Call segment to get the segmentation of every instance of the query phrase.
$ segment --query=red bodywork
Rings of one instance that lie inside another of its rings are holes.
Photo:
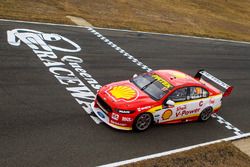
[[[116,128],[120,129],[120,127],[124,127],[123,129],[127,130],[131,130],[133,123],[134,119],[136,118],[138,114],[148,111],[152,108],[162,105],[164,100],[173,92],[177,89],[186,86],[197,86],[201,87],[205,89],[209,92],[209,96],[215,96],[223,93],[222,92],[204,80],[199,78],[195,78],[188,75],[179,71],[173,70],[156,70],[149,73],[156,74],[162,78],[170,83],[173,87],[164,97],[157,101],[153,100],[150,96],[140,89],[138,87],[128,80],[117,82],[112,83],[104,86],[98,91],[97,96],[94,103],[94,107],[102,109],[109,118],[109,124],[112,124]],[[198,116],[189,118],[189,121],[193,121],[198,119]],[[132,111],[130,113],[121,113],[116,110]],[[174,120],[167,123],[171,123],[182,122],[182,120]],[[119,90],[126,89],[126,91],[121,91]],[[218,112],[218,109],[215,111],[213,112]],[[122,93],[126,92],[128,93]]]

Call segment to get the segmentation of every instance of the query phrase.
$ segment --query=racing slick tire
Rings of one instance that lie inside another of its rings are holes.
[[[208,107],[204,109],[203,110],[200,114],[199,117],[200,122],[201,121],[207,121],[211,116],[213,112],[213,108],[212,107]]]
[[[144,131],[149,128],[153,121],[153,117],[152,114],[148,113],[144,112],[146,113],[143,113],[137,116],[133,123],[133,130],[138,131]]]

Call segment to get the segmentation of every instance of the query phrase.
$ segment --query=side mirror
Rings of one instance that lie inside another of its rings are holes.
[[[166,105],[169,107],[174,107],[175,106],[175,102],[171,100],[167,100]]]
[[[134,74],[133,77],[134,78],[138,76],[137,74]]]

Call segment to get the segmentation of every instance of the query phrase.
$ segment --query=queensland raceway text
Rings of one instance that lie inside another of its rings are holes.
[[[69,53],[75,53],[81,51],[81,49],[79,45],[63,36],[56,34],[50,34],[28,29],[14,29],[7,32],[8,44],[15,46],[19,46],[22,42],[29,46],[37,56],[61,84],[66,86],[66,89],[82,107],[86,111],[90,111],[90,103],[95,99],[95,94],[76,76],[72,70],[66,68],[66,64],[72,67],[74,71],[78,73],[93,89],[97,90],[101,87],[95,79],[93,79],[91,75],[87,73],[87,71],[83,69],[80,65],[84,61],[80,58],[75,56],[69,55],[57,55],[52,51],[54,50]],[[71,48],[73,47],[75,49],[71,49],[63,48],[47,44],[46,41],[49,42],[58,41],[61,40],[69,44]]]

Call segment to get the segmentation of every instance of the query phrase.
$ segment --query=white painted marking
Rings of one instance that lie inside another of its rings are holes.
[[[85,109],[83,110],[85,110],[87,114],[91,114],[93,112],[90,108],[90,104],[89,107]]]
[[[225,123],[223,121],[218,119],[217,121],[221,124]],[[214,118],[216,118],[215,116]]]
[[[112,163],[104,165],[98,166],[101,167],[115,167],[128,164],[137,162],[139,161],[151,159],[168,155],[175,153],[181,152],[193,149],[199,147],[205,146],[217,143],[225,141],[231,141],[243,138],[248,137],[250,136],[250,133],[244,133],[246,134],[241,134],[234,136],[217,140],[209,142],[199,144],[191,146],[181,148],[168,151],[154,154],[149,155],[141,157],[131,159],[123,161]]]
[[[113,48],[120,53],[122,53],[123,56],[130,60],[138,66],[147,71],[148,72],[152,71],[152,69],[145,65],[133,56],[128,53],[127,52],[123,50],[114,43],[105,37],[95,30],[93,28],[89,27],[88,30],[100,39],[105,43],[106,43],[112,47]],[[124,52],[119,52],[122,50]]]
[[[226,128],[231,129],[233,128],[230,126],[225,126]]]
[[[140,33],[156,35],[169,36],[176,37],[189,38],[198,39],[209,40],[223,42],[235,43],[244,44],[250,45],[250,42],[244,41],[231,40],[225,39],[215,38],[203,37],[187,35],[177,34],[160,33],[154,32],[136,31],[131,30],[119,29],[110,28],[92,27],[96,29],[97,29],[113,31],[129,32],[134,33]],[[4,19],[0,19],[0,21],[10,22],[23,23],[35,24],[42,25],[60,26],[69,27],[87,28],[89,28],[90,27],[75,25],[60,24],[52,23],[34,22],[30,21],[14,20]]]
[[[214,114],[211,115],[212,118],[216,118],[216,115]]]
[[[219,122],[221,124],[225,124],[225,127],[230,130],[231,130],[235,131],[233,133],[237,135],[243,134],[243,132],[239,129],[237,128],[227,121],[220,116],[216,115],[218,114],[213,114],[212,117],[218,120],[216,121]]]
[[[100,124],[102,122],[98,117],[94,116],[91,115],[90,117],[94,120],[96,124]]]
[[[82,49],[79,45],[67,38],[58,34],[46,33],[38,31],[27,29],[14,29],[7,31],[7,40],[9,44],[17,47],[24,43],[32,49],[32,50],[37,56],[44,64],[54,76],[61,84],[66,86],[65,88],[83,109],[89,114],[91,113],[90,108],[90,103],[95,99],[95,95],[87,85],[83,83],[82,78],[89,83],[89,87],[90,86],[97,90],[101,87],[96,80],[81,67],[80,63],[84,61],[80,58],[75,56],[67,55],[70,53],[74,53],[78,52]],[[54,41],[60,41],[60,40],[68,43],[68,47],[74,49],[68,49],[65,44],[66,48],[62,48],[57,46],[51,45]],[[77,72],[81,71],[81,74],[87,74],[84,76],[80,74],[81,78],[78,78],[73,71],[65,65],[68,64]],[[58,56],[53,52],[54,50],[61,51],[59,54],[68,54],[66,55],[62,55]],[[94,120],[99,124],[97,119]]]
[[[185,38],[198,39],[207,40],[223,42],[232,43],[237,43],[249,45],[250,43],[250,42],[244,41],[240,41],[227,39],[213,38],[205,37],[195,36],[179,34],[172,34],[164,33],[152,32],[138,31],[122,29],[107,28],[95,27],[91,27],[93,28],[103,30],[116,31],[125,32],[134,33],[138,33],[154,35],[166,36],[175,37]]]
[[[233,132],[238,136],[242,135],[242,133],[238,132]]]
[[[77,52],[81,51],[81,47],[77,44],[71,40],[65,37],[58,34],[46,33],[29,29],[15,29],[11,30],[8,30],[7,33],[7,40],[10,45],[16,46],[20,46],[21,42],[25,43],[27,45],[33,50],[39,50],[39,48],[37,45],[37,44],[41,46],[43,50],[50,52],[54,50],[56,50],[64,52]],[[51,42],[58,41],[62,41],[66,42],[72,46],[75,48],[73,49],[69,49],[56,46],[47,43],[49,42],[53,41]]]

